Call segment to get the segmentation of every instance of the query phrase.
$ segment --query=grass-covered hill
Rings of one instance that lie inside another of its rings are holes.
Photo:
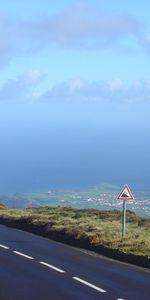
[[[145,257],[148,259],[150,255],[150,219],[141,217],[130,211],[127,211],[126,238],[122,240],[121,235],[121,212],[116,210],[110,211],[106,211],[94,209],[79,209],[68,207],[52,207],[48,206],[44,207],[21,209],[7,209],[0,210],[0,223],[21,228],[45,236],[52,238],[56,240],[83,247],[93,249],[101,253],[100,249],[105,248],[104,254],[110,249],[114,251],[119,251],[119,253],[128,254]]]

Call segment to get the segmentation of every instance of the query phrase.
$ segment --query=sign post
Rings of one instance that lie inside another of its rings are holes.
[[[125,238],[126,228],[126,200],[124,200],[123,203],[123,209],[122,224],[122,239]]]
[[[120,192],[117,197],[118,200],[123,200],[123,209],[122,224],[122,239],[125,238],[126,228],[126,201],[129,200],[134,200],[134,198],[131,191],[130,190],[127,184],[125,184],[123,188]]]

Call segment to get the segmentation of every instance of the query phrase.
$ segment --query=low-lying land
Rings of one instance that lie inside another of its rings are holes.
[[[45,236],[59,241],[89,249],[90,249],[108,256],[127,261],[147,267],[150,267],[150,219],[143,218],[130,211],[127,211],[126,238],[122,240],[121,237],[121,212],[116,210],[110,211],[106,211],[94,209],[77,209],[69,207],[53,207],[48,206],[44,207],[19,209],[12,209],[3,207],[0,211],[0,223],[19,228]]]
[[[46,192],[26,193],[22,193],[8,194],[0,195],[0,201],[9,207],[14,208],[21,208],[45,206],[49,205],[53,206],[57,206],[72,207],[81,209],[85,208],[93,208],[103,210],[111,210],[116,209],[122,211],[122,201],[117,200],[117,196],[121,188],[107,184],[102,184],[88,188],[84,188],[79,190],[50,190]],[[127,202],[127,208],[132,211],[141,216],[149,218],[150,216],[150,191],[142,191],[133,189],[132,191],[135,199]]]

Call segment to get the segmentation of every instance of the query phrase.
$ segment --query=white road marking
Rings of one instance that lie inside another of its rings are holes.
[[[82,279],[78,277],[71,277],[75,280],[92,288],[102,293],[104,293],[107,291],[105,290]],[[48,267],[56,271],[61,273],[65,273],[65,271],[52,265],[45,262],[40,261],[39,263]],[[32,260],[33,258],[34,260],[34,258],[21,252],[17,251],[14,251],[12,252],[16,254]],[[10,249],[10,248],[4,245],[0,244],[0,247],[6,249]],[[122,298],[117,298],[117,300],[125,300]]]
[[[86,281],[78,277],[71,277],[74,279],[80,282],[81,283],[82,283],[98,291],[102,293],[105,293],[107,291],[105,290],[104,290]]]
[[[61,273],[65,273],[65,271],[54,266],[47,263],[41,261],[40,263],[39,261],[39,263],[48,267],[52,269]]]
[[[13,251],[14,253],[29,259],[34,259],[34,258],[23,253],[17,251]]]
[[[4,245],[0,244],[0,247],[6,249],[10,249],[10,248]]]

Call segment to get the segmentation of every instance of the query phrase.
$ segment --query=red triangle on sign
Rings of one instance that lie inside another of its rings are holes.
[[[117,199],[120,200],[134,200],[134,196],[133,196],[131,191],[127,184],[125,184],[123,188],[119,194],[118,193]]]

